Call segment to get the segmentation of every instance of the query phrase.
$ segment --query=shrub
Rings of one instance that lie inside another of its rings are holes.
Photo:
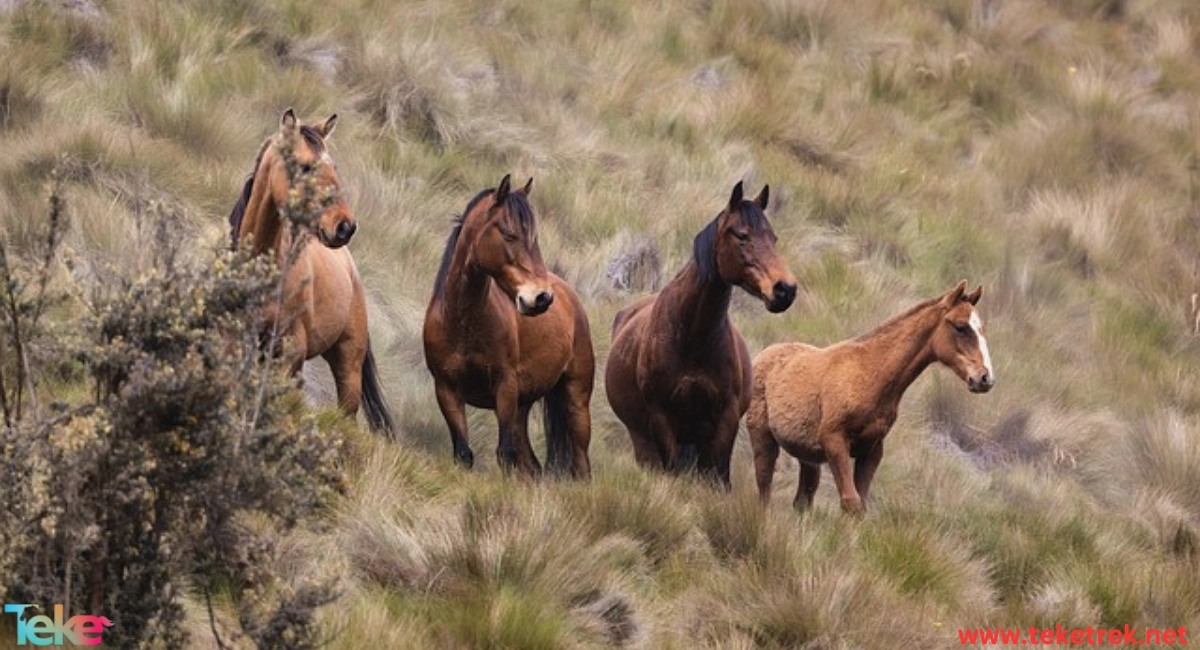
[[[211,621],[218,643],[270,648],[315,648],[320,638],[312,615],[334,597],[333,585],[321,583],[275,584],[271,578],[276,555],[273,540],[334,497],[345,483],[336,462],[340,443],[318,430],[274,355],[262,353],[258,312],[278,295],[279,275],[270,260],[237,250],[191,260],[180,247],[181,235],[169,232],[174,215],[159,215],[159,228],[145,260],[149,269],[105,287],[95,286],[79,304],[90,313],[63,336],[48,338],[40,317],[55,297],[55,253],[66,227],[61,190],[56,184],[42,246],[25,260],[12,259],[0,246],[0,314],[6,324],[0,328],[0,395],[5,419],[0,438],[0,564],[0,600],[64,606],[67,612],[101,614],[116,622],[103,640],[117,647],[185,647],[183,596],[190,590],[199,590],[210,604],[215,591],[239,604],[240,631],[221,635]],[[40,404],[42,370],[55,364],[79,365],[87,396],[74,403]],[[283,212],[296,223],[311,212],[311,194],[299,193],[297,205]]]

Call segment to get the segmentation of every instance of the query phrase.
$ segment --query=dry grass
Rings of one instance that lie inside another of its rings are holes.
[[[146,3],[114,0],[89,13],[50,2],[0,3],[0,225],[18,251],[54,165],[66,171],[73,230],[67,242],[79,283],[136,262],[139,216],[155,201],[177,207],[198,256],[223,243],[226,216],[257,147],[289,104],[306,117],[340,113],[332,151],[361,224],[352,248],[367,286],[374,348],[404,436],[399,446],[354,436],[354,491],[322,527],[293,539],[296,572],[341,576],[346,595],[324,613],[336,647],[600,648],[958,647],[957,626],[1121,624],[1200,627],[1200,593],[1193,579],[1200,547],[1200,380],[1200,340],[1190,334],[1188,302],[1200,279],[1200,5],[1184,0],[915,0],[897,3],[808,0],[631,2],[491,0],[385,3],[358,0]],[[471,196],[509,172],[534,178],[543,254],[584,296],[601,364],[615,310],[675,274],[690,254],[692,237],[718,210],[735,180],[771,184],[779,248],[802,283],[802,296],[788,313],[772,317],[751,300],[734,300],[733,316],[755,350],[783,339],[825,344],[857,334],[964,276],[986,287],[982,307],[1000,382],[988,397],[971,397],[951,374],[935,368],[911,389],[881,470],[874,510],[859,523],[838,515],[828,476],[807,519],[790,514],[796,466],[782,461],[773,504],[764,517],[752,504],[748,450],[736,450],[734,494],[641,472],[599,386],[594,399],[593,483],[529,485],[500,477],[494,466],[495,424],[490,412],[470,416],[480,469],[468,475],[455,469],[420,350],[421,318],[451,219]],[[319,362],[307,372],[319,407],[333,403]],[[209,647],[198,624],[195,647]]]

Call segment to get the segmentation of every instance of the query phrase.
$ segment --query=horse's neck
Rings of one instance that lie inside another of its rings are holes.
[[[475,234],[464,229],[457,241],[451,264],[444,280],[445,284],[442,296],[442,308],[448,323],[462,333],[474,331],[473,324],[485,320],[492,280],[486,273],[470,262],[471,239]]]
[[[867,352],[866,356],[874,365],[867,374],[878,382],[875,392],[881,402],[898,403],[905,391],[935,359],[931,344],[931,337],[940,320],[936,306],[930,305],[901,319],[887,323],[861,340],[861,344]]]
[[[699,269],[695,262],[691,261],[680,274],[665,287],[658,300],[660,317],[667,319],[670,326],[661,331],[675,332],[674,342],[681,345],[685,353],[695,349],[694,345],[699,344],[703,347],[722,333],[728,327],[728,311],[733,287],[716,276],[700,280]]]
[[[260,255],[274,250],[276,255],[281,255],[285,247],[285,233],[279,213],[279,207],[271,195],[269,174],[259,174],[265,178],[255,178],[251,194],[239,234],[239,239],[248,232],[253,234],[252,248],[253,254]]]

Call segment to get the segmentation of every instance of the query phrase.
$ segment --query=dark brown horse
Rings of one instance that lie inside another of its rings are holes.
[[[762,351],[755,359],[753,396],[747,424],[753,449],[760,500],[767,504],[780,446],[801,461],[799,483],[793,506],[802,511],[811,506],[820,478],[820,463],[829,462],[844,511],[856,514],[863,510],[870,486],[883,454],[883,440],[896,420],[899,402],[909,385],[935,360],[951,368],[975,394],[990,391],[995,381],[983,325],[975,307],[982,294],[982,286],[968,295],[965,280],[944,295],[925,301],[864,336],[821,349],[798,343],[776,344]]]
[[[475,460],[469,444],[465,405],[495,410],[499,426],[498,462],[505,471],[515,467],[525,475],[537,475],[542,471],[526,431],[530,408],[539,398],[544,402],[548,469],[557,473],[569,473],[578,478],[591,477],[588,454],[591,432],[589,405],[594,379],[594,356],[587,316],[575,292],[561,278],[547,271],[541,257],[534,213],[528,198],[533,180],[514,192],[507,174],[497,188],[485,190],[472,199],[449,236],[424,323],[425,361],[434,378],[437,402],[448,425],[457,461],[470,468]]]
[[[229,218],[234,246],[248,241],[255,255],[272,255],[285,271],[282,303],[268,306],[265,316],[267,327],[276,328],[287,339],[286,358],[293,374],[299,373],[305,361],[320,355],[329,363],[336,385],[339,405],[346,414],[354,416],[362,404],[372,430],[391,432],[394,426],[379,385],[375,361],[370,348],[364,288],[349,250],[345,247],[356,230],[356,223],[340,190],[341,183],[325,143],[337,124],[336,114],[314,125],[301,125],[290,107],[282,115],[278,133],[265,141],[258,154],[254,170]],[[309,231],[300,235],[311,239],[294,260],[288,259],[292,244],[292,232],[280,214],[289,203],[289,194],[304,176],[310,176],[318,191],[329,198]],[[289,173],[282,149],[291,149],[299,175],[294,179]]]
[[[740,181],[734,188],[729,204],[694,240],[692,261],[656,296],[647,296],[618,313],[613,324],[613,342],[606,368],[606,390],[611,407],[628,429],[639,464],[678,472],[684,468],[679,451],[683,445],[695,446],[697,468],[728,486],[730,481],[730,459],[740,419],[750,403],[751,365],[746,345],[727,315],[734,285],[761,299],[773,314],[789,308],[796,294],[796,281],[776,255],[774,233],[764,213],[770,192],[766,186],[754,201],[745,201]]]

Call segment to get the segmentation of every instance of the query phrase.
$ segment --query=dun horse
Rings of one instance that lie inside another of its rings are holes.
[[[755,359],[753,396],[747,422],[753,452],[760,499],[766,504],[769,500],[773,476],[780,447],[801,461],[799,483],[793,506],[802,511],[811,506],[820,478],[820,463],[829,462],[843,510],[855,514],[863,511],[873,477],[883,455],[883,440],[896,420],[902,393],[935,360],[951,368],[975,394],[990,391],[995,381],[982,321],[975,307],[982,294],[982,286],[967,294],[965,280],[944,295],[925,301],[866,335],[822,349],[799,343],[774,344],[761,352]]]
[[[340,190],[340,180],[325,143],[337,124],[336,114],[314,125],[301,125],[290,107],[281,115],[279,132],[262,144],[254,168],[229,218],[233,245],[249,240],[254,255],[272,255],[285,269],[282,305],[268,307],[265,316],[268,327],[276,327],[288,339],[287,360],[293,374],[299,373],[305,360],[323,355],[332,370],[341,409],[352,417],[363,404],[371,429],[392,432],[393,424],[379,385],[375,361],[370,347],[364,288],[347,245],[356,229],[356,223]],[[285,260],[292,245],[292,229],[282,222],[281,209],[287,205],[295,180],[290,177],[281,148],[291,148],[301,176],[311,175],[318,190],[331,197],[305,236],[311,239],[289,265]]]
[[[796,282],[775,253],[775,235],[764,213],[768,204],[769,188],[765,187],[754,201],[743,200],[743,186],[738,182],[727,205],[694,239],[692,261],[656,296],[647,296],[618,313],[613,324],[613,342],[606,370],[606,390],[612,408],[628,429],[639,464],[677,472],[686,468],[681,459],[681,447],[687,445],[695,448],[697,468],[728,486],[730,482],[730,459],[740,419],[749,405],[751,386],[751,363],[745,342],[727,315],[734,285],[761,299],[773,314],[789,308],[796,294]]]
[[[594,379],[594,356],[586,314],[575,292],[560,278],[546,270],[540,254],[534,213],[528,198],[533,180],[514,192],[507,174],[497,188],[485,190],[472,199],[449,236],[424,323],[424,345],[427,366],[433,375],[437,401],[450,431],[455,458],[469,469],[473,464],[465,405],[495,410],[499,426],[498,463],[507,471],[514,467],[528,476],[542,472],[527,433],[528,412],[538,399],[544,399],[548,469],[580,478],[590,477],[588,450],[591,433],[589,405]]]

